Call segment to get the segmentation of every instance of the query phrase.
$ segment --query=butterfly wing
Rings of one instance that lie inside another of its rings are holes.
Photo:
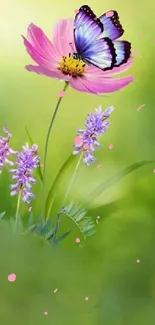
[[[125,41],[115,41],[115,40],[123,35],[124,31],[121,24],[120,25],[119,17],[117,12],[111,10],[106,13],[99,18],[100,20],[103,24],[104,30],[100,38],[105,37],[111,38],[110,39],[115,42],[113,42],[115,50],[116,56],[116,61],[114,65],[115,66],[119,66],[127,62],[131,54],[131,45],[129,42]]]
[[[116,56],[114,46],[112,42],[109,38],[105,38],[99,39],[100,36],[103,32],[103,25],[99,19],[95,15],[91,9],[87,6],[82,6],[79,10],[75,17],[74,24],[74,35],[75,45],[78,53],[81,58],[86,62],[92,64],[97,67],[104,70],[111,69],[116,61],[115,58]]]
[[[121,24],[120,23],[118,13],[115,11],[112,10],[107,12],[100,17],[99,18],[102,24],[103,24],[104,30],[102,36],[103,37],[107,37],[114,41],[115,40],[123,35],[124,31]]]
[[[131,43],[130,43],[127,41],[117,41],[113,42],[115,49],[116,57],[116,61],[114,65],[114,66],[118,66],[117,67],[127,62],[131,54]]]

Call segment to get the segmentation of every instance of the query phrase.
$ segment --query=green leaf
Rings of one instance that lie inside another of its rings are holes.
[[[57,243],[61,242],[61,241],[67,237],[71,232],[73,230],[70,230],[66,232],[57,238],[56,238],[54,242]]]
[[[45,220],[48,219],[50,214],[54,199],[54,193],[57,185],[61,180],[62,177],[64,173],[70,166],[76,158],[74,155],[71,155],[64,163],[58,173],[51,187],[46,200],[45,209]]]
[[[72,202],[66,207],[62,209],[59,213],[63,214],[69,217],[74,223],[75,224],[84,240],[86,239],[87,235],[87,232],[93,229],[96,225],[93,220],[89,217],[86,217],[86,213],[87,213],[82,207],[78,207]],[[89,237],[90,235],[90,234],[88,235]]]
[[[96,229],[93,229],[87,232],[87,237],[91,237],[92,236],[96,233]]]
[[[38,165],[37,170],[36,169],[38,176],[38,177],[41,183],[43,182],[43,178],[40,165]],[[27,128],[28,127],[25,127],[29,142],[31,146],[35,143],[32,138]]]
[[[3,218],[6,213],[6,211],[5,211],[1,213],[0,214],[0,220]]]
[[[92,191],[88,197],[88,203],[93,201],[95,199],[105,191],[116,183],[127,175],[141,167],[145,166],[146,165],[155,162],[153,161],[141,161],[143,162],[135,163],[125,168],[120,172],[116,175],[112,177],[106,182],[104,184],[104,182],[98,186]]]
[[[45,238],[47,240],[51,240],[52,239],[55,232],[55,225],[48,233]]]
[[[76,215],[75,218],[76,222],[78,222],[83,219],[86,214],[86,211],[81,212],[80,210]]]
[[[37,227],[37,225],[33,224],[35,225],[32,225],[26,229],[25,233],[31,233],[35,232],[35,231]]]
[[[28,228],[32,226],[34,223],[33,213],[31,212],[29,217],[28,224]]]
[[[42,236],[46,235],[47,232],[51,224],[52,220],[50,217],[46,222],[45,224],[42,228],[40,232],[40,233]]]
[[[19,232],[23,232],[23,224],[22,220],[20,216],[18,216],[17,228]]]

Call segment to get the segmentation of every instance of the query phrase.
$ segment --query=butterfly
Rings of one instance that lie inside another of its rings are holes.
[[[109,70],[119,66],[127,62],[131,54],[131,43],[117,39],[123,35],[124,31],[120,23],[118,13],[112,10],[107,12],[98,18],[96,16],[88,5],[83,5],[79,10],[75,17],[74,22],[74,37],[75,45],[77,53],[73,53],[73,57],[80,60],[84,61],[88,66],[90,64],[99,68],[103,70]]]

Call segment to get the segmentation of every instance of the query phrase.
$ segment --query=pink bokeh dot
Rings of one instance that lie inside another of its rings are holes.
[[[55,294],[58,290],[57,287],[54,291]]]
[[[75,9],[74,12],[77,13],[80,11],[77,9]]]
[[[137,263],[140,263],[140,259],[137,259]]]
[[[40,167],[43,168],[45,166],[42,164],[40,164]]]
[[[16,276],[13,272],[13,274],[8,275],[8,281],[10,282],[14,282],[16,280]]]
[[[59,97],[63,97],[65,93],[62,89],[59,93]]]
[[[113,144],[110,144],[109,147],[109,149],[112,149],[113,148]]]
[[[85,300],[88,301],[89,299],[89,297],[85,297]]]
[[[140,105],[137,109],[137,111],[141,110],[145,105],[146,104],[144,104]]]
[[[81,136],[77,136],[74,140],[74,143],[77,145],[81,145],[83,142],[83,138],[82,140]]]
[[[80,239],[78,238],[76,238],[76,243],[80,243]]]
[[[155,169],[153,171],[155,174]]]
[[[106,17],[112,17],[113,15],[113,11],[110,11],[106,13]]]
[[[100,216],[97,216],[97,219],[100,219]]]
[[[103,165],[99,164],[98,163],[97,168],[99,168]]]
[[[48,312],[46,311],[45,310],[44,315],[48,315]]]
[[[89,147],[89,146],[90,145],[86,144],[82,147],[87,150]]]

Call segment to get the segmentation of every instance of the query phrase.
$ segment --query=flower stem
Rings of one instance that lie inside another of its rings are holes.
[[[17,202],[16,210],[15,219],[15,227],[17,231],[18,225],[18,218],[20,205],[21,197],[21,191],[19,191]]]
[[[68,186],[67,189],[67,190],[64,197],[61,210],[59,211],[62,211],[66,201],[69,193],[73,184],[74,181],[79,167],[82,157],[82,152],[81,154],[76,165],[72,176]],[[55,242],[57,231],[58,233],[58,229],[60,224],[60,215],[63,213],[59,212],[57,216],[57,220],[55,226],[55,230],[53,238],[54,243]]]
[[[61,97],[59,97],[59,99],[55,108],[54,113],[51,120],[47,134],[46,138],[44,154],[43,171],[43,177],[42,194],[42,205],[43,217],[44,219],[45,202],[45,184],[46,168],[47,154],[49,141],[50,135],[52,128],[53,125],[56,117],[56,115],[58,111],[60,104],[62,100],[63,96]],[[65,82],[65,85],[63,91],[65,91],[66,90],[68,86],[68,82]]]

